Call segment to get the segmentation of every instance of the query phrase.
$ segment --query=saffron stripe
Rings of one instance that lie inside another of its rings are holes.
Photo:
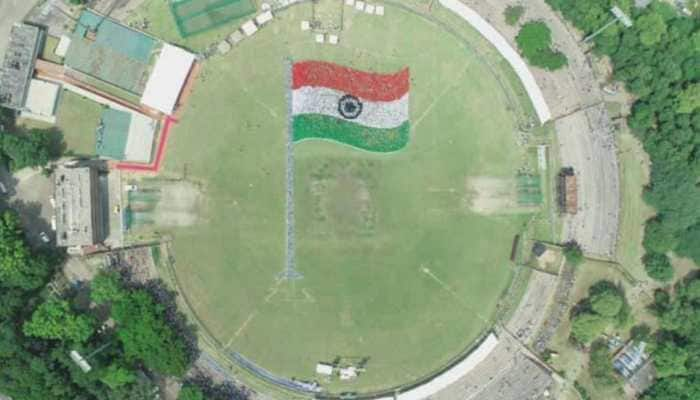
[[[408,67],[394,74],[382,74],[365,72],[341,66],[332,63],[317,61],[305,61],[293,64],[292,79],[292,90],[307,86],[330,88],[353,95],[361,99],[372,101],[393,101],[401,98],[410,90],[410,76]]]

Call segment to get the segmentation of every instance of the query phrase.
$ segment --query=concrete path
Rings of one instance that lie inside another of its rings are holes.
[[[37,2],[36,0],[0,0],[0,57],[4,57],[5,52],[8,42],[9,34],[14,23],[17,22],[21,22],[23,19]]]
[[[487,40],[493,45],[512,67],[518,76],[526,90],[541,123],[544,123],[551,119],[551,112],[535,79],[522,57],[513,49],[505,38],[488,22],[476,12],[458,0],[440,0],[440,4],[461,17],[473,27]]]

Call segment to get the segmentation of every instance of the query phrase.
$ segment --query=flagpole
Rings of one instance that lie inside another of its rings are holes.
[[[293,61],[289,58],[285,60],[285,65],[287,77],[287,105],[288,109],[287,118],[286,159],[285,188],[286,201],[285,206],[286,237],[285,242],[285,267],[281,274],[281,279],[290,281],[302,279],[303,275],[296,270],[296,253],[295,230],[294,184],[295,173],[294,146],[294,136],[292,120],[292,65]]]

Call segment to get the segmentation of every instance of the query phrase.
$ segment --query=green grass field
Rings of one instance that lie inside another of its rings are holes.
[[[512,182],[528,151],[514,143],[518,119],[502,85],[512,78],[498,79],[467,42],[482,43],[476,32],[465,30],[461,39],[415,14],[389,5],[384,18],[346,12],[340,46],[316,45],[311,34],[299,30],[299,22],[312,16],[308,2],[278,14],[276,21],[236,47],[229,56],[209,59],[180,123],[174,128],[165,164],[165,175],[186,176],[203,184],[207,198],[194,225],[170,229],[179,287],[199,318],[225,351],[237,351],[279,376],[315,379],[314,364],[338,357],[369,358],[367,372],[351,384],[320,382],[333,392],[378,390],[411,382],[434,371],[465,350],[491,325],[499,299],[511,281],[512,267],[509,261],[512,239],[532,216],[497,206],[485,213],[474,206],[491,194],[486,186],[474,189],[469,182]],[[373,154],[331,142],[307,140],[296,145],[295,205],[296,209],[297,265],[304,279],[291,283],[277,280],[285,259],[285,153],[287,118],[285,63],[289,58],[325,60],[375,72],[392,72],[406,66],[411,67],[411,137],[406,149],[390,154]],[[520,89],[507,87],[511,94]]]
[[[99,123],[103,107],[97,103],[66,90],[63,90],[60,95],[59,102],[57,109],[57,126],[63,134],[63,138],[66,144],[66,150],[71,152],[76,155],[95,155],[96,129]]]

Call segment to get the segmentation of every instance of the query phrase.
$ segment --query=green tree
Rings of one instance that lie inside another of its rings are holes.
[[[130,384],[136,381],[136,376],[134,372],[116,363],[109,366],[102,374],[101,381],[105,384],[111,389],[116,389],[125,385]]]
[[[607,290],[591,296],[590,301],[593,311],[605,317],[614,317],[619,314],[624,304],[624,300],[619,292],[615,290]]]
[[[32,314],[31,320],[24,324],[23,330],[26,335],[48,339],[66,340],[81,343],[86,341],[94,332],[94,325],[92,320],[88,317],[84,315],[78,315],[71,310],[68,302],[61,300],[49,300],[38,307],[36,311]]]
[[[607,386],[616,385],[618,382],[615,376],[611,355],[608,350],[606,343],[603,341],[595,341],[591,347],[589,362],[589,372],[594,383],[597,385]]]
[[[689,114],[696,110],[696,109],[700,108],[700,83],[692,83],[685,89],[678,94],[677,107],[677,112],[683,114]]]
[[[204,394],[200,388],[194,385],[190,384],[185,384],[182,388],[178,396],[177,400],[205,400],[206,398]]]
[[[655,13],[649,13],[641,16],[635,21],[635,25],[639,32],[639,36],[640,42],[646,46],[652,46],[660,42],[662,37],[667,31],[667,26],[662,15]]]
[[[20,225],[19,219],[16,214],[6,211],[0,215],[0,287],[28,290],[36,289],[44,284],[50,272],[47,260],[43,256],[32,254],[29,247],[25,241],[23,232]]]
[[[683,348],[670,341],[666,341],[659,345],[653,355],[654,364],[657,372],[657,377],[662,378],[677,375],[687,375],[687,370],[685,364],[688,359],[688,352]]]
[[[505,20],[508,25],[515,26],[523,15],[526,9],[521,5],[511,5],[505,8],[504,15]]]
[[[665,253],[673,249],[676,245],[677,240],[675,234],[667,225],[663,224],[662,220],[658,216],[647,221],[645,227],[643,244],[645,249],[651,252],[661,253]]]
[[[648,253],[643,257],[643,261],[647,274],[653,279],[662,282],[668,282],[672,280],[674,275],[674,271],[669,259],[665,254],[657,253]]]
[[[567,59],[562,53],[553,51],[550,47],[551,45],[551,32],[548,26],[543,22],[539,21],[537,22],[529,22],[524,24],[516,38],[516,42],[521,52],[531,65],[537,66],[550,70],[555,70],[567,65]]]
[[[700,222],[690,227],[682,233],[681,239],[676,247],[676,251],[678,255],[691,258],[697,265],[700,265]]]
[[[13,134],[7,133],[1,135],[2,154],[9,159],[11,169],[16,170],[28,167],[46,166],[52,158],[51,150],[52,146],[51,134],[47,131],[35,130],[28,131],[30,132]]]
[[[165,318],[165,311],[164,307],[154,302],[150,294],[143,290],[136,290],[112,304],[112,317],[117,323],[117,335],[123,346],[126,357],[132,360],[141,360],[148,369],[159,373],[174,376],[181,376],[187,369],[190,361],[188,358],[187,347],[182,338],[176,335],[172,328],[167,325]]]
[[[126,290],[124,290],[121,284],[119,275],[115,272],[105,272],[97,275],[90,284],[90,294],[91,300],[100,305],[123,299],[127,294]]]
[[[565,244],[563,252],[566,260],[569,265],[576,267],[583,263],[584,257],[582,250],[578,244],[578,243],[572,241]]]
[[[610,321],[601,315],[584,312],[574,317],[572,321],[571,334],[575,340],[585,345],[590,343],[601,335],[610,323]]]

